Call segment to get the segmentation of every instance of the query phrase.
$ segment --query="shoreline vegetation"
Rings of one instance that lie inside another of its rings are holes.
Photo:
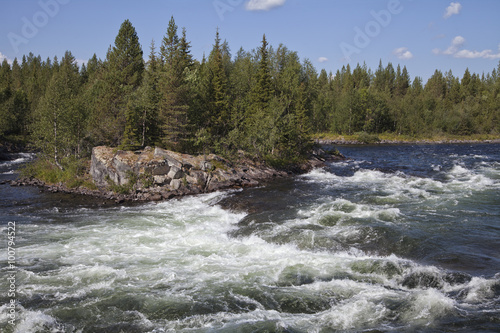
[[[328,149],[323,146],[362,145],[390,145],[407,144],[411,145],[430,144],[479,144],[500,143],[500,136],[490,135],[448,136],[438,135],[431,137],[425,137],[415,138],[387,133],[377,136],[367,136],[366,132],[350,136],[325,133],[314,136],[316,147],[306,160],[298,165],[290,166],[286,169],[281,169],[269,166],[263,161],[258,161],[247,158],[231,161],[212,154],[208,158],[214,164],[209,171],[205,176],[204,186],[187,186],[186,176],[181,179],[178,187],[162,186],[151,187],[137,186],[140,182],[144,183],[145,178],[136,177],[131,184],[119,185],[108,180],[106,184],[97,187],[95,179],[91,173],[91,160],[87,159],[73,160],[65,170],[61,170],[46,160],[40,159],[34,161],[21,169],[20,176],[15,180],[8,182],[12,186],[33,186],[38,187],[47,192],[72,194],[95,197],[114,203],[167,200],[173,198],[222,190],[235,189],[258,186],[274,179],[282,179],[304,173],[314,168],[324,167],[326,162],[339,161],[347,159],[336,147]],[[18,143],[17,145],[0,145],[0,158],[6,159],[8,153],[21,152],[20,148],[26,146]],[[209,188],[206,183],[209,173],[212,178],[215,171],[236,175],[236,177],[220,177]],[[200,159],[200,156],[193,156],[170,152],[174,154],[183,155],[185,159]],[[120,152],[119,148],[111,149],[116,152]],[[138,155],[139,151],[132,153]],[[154,181],[151,177],[152,186]],[[206,155],[203,160],[207,159]]]
[[[380,63],[376,70],[369,69],[366,64],[346,65],[334,72],[317,71],[310,60],[304,59],[284,45],[270,46],[264,34],[259,46],[249,52],[241,48],[233,53],[217,29],[211,52],[200,60],[193,58],[186,29],[179,30],[172,16],[158,49],[153,39],[146,57],[135,28],[128,19],[123,22],[104,60],[95,55],[80,67],[70,51],[66,51],[63,57],[43,60],[31,53],[9,63],[5,58],[0,65],[0,142],[17,141],[16,145],[0,144],[0,153],[21,147],[37,152],[37,160],[26,167],[18,184],[42,185],[53,191],[74,191],[80,187],[90,194],[99,189],[90,175],[92,151],[97,147],[117,147],[116,151],[138,151],[151,147],[197,156],[214,155],[243,169],[245,163],[255,163],[255,168],[276,173],[295,173],[308,163],[317,144],[372,144],[497,142],[500,138],[500,64],[489,73],[475,74],[466,69],[460,78],[450,71],[444,73],[437,69],[425,84],[419,76],[411,78],[406,66]],[[126,192],[122,183],[108,184],[118,192]],[[241,152],[245,152],[245,162],[241,163]],[[168,178],[177,185],[179,179]]]
[[[323,133],[315,135],[314,138],[315,143],[322,145],[351,145],[374,144],[408,144],[412,145],[419,144],[455,144],[478,143],[500,143],[500,135],[481,134],[471,135],[451,135],[439,134],[428,136],[415,137],[404,135],[398,135],[393,133],[373,134],[363,132],[352,135],[344,135],[328,133]]]
[[[210,192],[259,186],[274,179],[282,179],[307,172],[315,168],[324,167],[326,162],[345,160],[346,158],[336,149],[326,151],[320,148],[315,148],[306,159],[297,164],[287,165],[286,169],[269,166],[265,162],[253,159],[242,152],[237,160],[230,161],[214,154],[194,156],[156,148],[147,147],[143,150],[135,151],[125,151],[107,147],[94,147],[91,161],[85,160],[73,161],[72,167],[62,170],[42,159],[30,163],[22,170],[19,178],[10,182],[10,186],[35,186],[50,192],[84,195],[113,201],[117,203],[140,201],[157,201]]]

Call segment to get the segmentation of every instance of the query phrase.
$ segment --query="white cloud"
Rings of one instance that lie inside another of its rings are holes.
[[[461,50],[454,54],[455,59],[456,58],[464,58],[473,59],[477,58],[492,59],[500,59],[500,45],[499,48],[498,53],[495,54],[492,50],[488,49],[481,51]]]
[[[401,47],[394,50],[393,53],[395,55],[400,59],[403,60],[408,60],[413,58],[413,54],[409,51],[407,47]]]
[[[462,47],[465,42],[465,38],[464,38],[461,36],[456,36],[452,41],[451,45],[442,53],[448,55],[453,55]]]
[[[11,60],[6,56],[0,52],[0,64],[5,60],[3,59],[7,59],[7,62],[10,64],[12,64],[12,60]]]
[[[319,57],[318,61],[321,63],[327,62],[329,59],[325,57]]]
[[[498,53],[494,53],[494,51],[487,49],[481,51],[462,49],[464,45],[466,40],[461,36],[456,36],[452,41],[451,45],[447,49],[443,51],[439,49],[434,49],[432,53],[439,55],[439,54],[450,55],[456,58],[461,58],[474,59],[478,58],[489,59],[500,59],[500,44],[499,47]]]
[[[76,61],[79,67],[81,67],[84,63],[85,65],[86,66],[87,66],[88,60],[76,59]]]
[[[446,9],[445,13],[443,17],[446,19],[452,16],[452,15],[456,15],[459,14],[462,8],[462,5],[458,2],[451,2],[449,6]]]
[[[286,1],[287,0],[249,0],[246,4],[246,9],[250,11],[267,11],[276,7],[279,7],[284,5]]]

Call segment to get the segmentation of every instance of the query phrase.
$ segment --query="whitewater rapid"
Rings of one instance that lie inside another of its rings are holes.
[[[282,186],[193,196],[164,202],[110,207],[48,207],[29,214],[29,223],[18,224],[18,322],[13,332],[274,332],[445,331],[445,327],[461,328],[475,322],[486,331],[497,326],[500,313],[500,268],[497,261],[477,275],[477,266],[467,266],[468,241],[460,243],[460,236],[472,242],[490,232],[489,242],[499,242],[498,194],[500,186],[500,164],[484,156],[466,156],[475,163],[458,163],[465,158],[459,153],[451,165],[428,164],[433,174],[427,177],[404,171],[385,172],[378,168],[369,169],[362,161],[350,161],[315,170],[294,180],[292,188],[283,192]],[[497,249],[481,250],[482,255],[499,259]],[[6,323],[6,306],[2,304],[0,322]],[[243,200],[249,203],[236,209],[227,208]],[[459,242],[454,249],[446,240]],[[0,289],[4,290],[6,282],[1,280]]]

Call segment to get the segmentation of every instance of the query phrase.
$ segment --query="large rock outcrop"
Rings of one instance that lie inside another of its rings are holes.
[[[148,147],[143,150],[134,152],[117,150],[109,147],[101,146],[93,148],[90,173],[96,185],[103,188],[116,186],[127,187],[137,199],[142,199],[146,200],[152,196],[156,198],[169,198],[174,195],[192,194],[215,191],[221,189],[253,186],[258,185],[260,181],[273,178],[286,176],[287,172],[277,170],[249,160],[236,166],[225,159],[213,154],[196,156],[182,154],[159,148],[152,148]]]
[[[117,203],[128,201],[156,201],[186,195],[210,192],[222,189],[247,187],[259,185],[263,181],[279,177],[284,177],[305,172],[313,168],[325,166],[325,162],[346,159],[339,153],[325,153],[322,149],[317,149],[311,153],[309,160],[287,171],[280,171],[248,158],[242,152],[237,163],[233,163],[216,155],[193,156],[174,152],[158,148],[147,147],[140,151],[123,151],[108,147],[102,146],[93,148],[90,172],[97,189],[93,189],[84,186],[70,187],[63,183],[55,184],[47,184],[33,177],[19,179],[11,182],[11,186],[25,186],[29,185],[41,187],[50,192],[84,195],[104,199],[103,204],[111,200]]]

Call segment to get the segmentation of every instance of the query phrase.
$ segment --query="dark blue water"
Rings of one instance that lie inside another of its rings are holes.
[[[7,222],[16,222],[16,300],[16,327],[7,323],[9,296],[0,294],[1,330],[9,332],[499,332],[500,325],[500,144],[463,145],[347,146],[337,148],[351,160],[332,164],[299,177],[276,181],[258,188],[197,196],[155,204],[104,206],[99,201],[45,193],[33,188],[1,185],[2,263],[6,263]],[[15,163],[4,163],[0,168],[0,181],[14,177]],[[1,280],[1,290],[8,289],[7,281]]]

